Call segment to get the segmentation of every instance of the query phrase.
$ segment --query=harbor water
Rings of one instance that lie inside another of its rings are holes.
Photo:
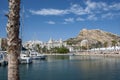
[[[32,64],[20,64],[20,79],[23,80],[120,80],[120,58],[111,57],[107,57],[85,56],[62,56],[58,55],[60,56],[49,56],[48,55],[47,60],[34,60]],[[7,65],[6,67],[0,66],[0,80],[7,80]]]

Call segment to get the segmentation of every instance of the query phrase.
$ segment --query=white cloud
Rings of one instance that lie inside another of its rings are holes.
[[[33,13],[31,14],[40,15],[64,15],[68,14],[83,15],[94,14],[101,13],[105,11],[117,10],[118,12],[120,9],[120,3],[108,4],[104,2],[95,2],[90,0],[86,0],[88,1],[84,2],[85,6],[84,7],[79,4],[73,4],[69,7],[71,8],[65,9],[51,9],[53,8],[49,9],[48,7],[48,9],[34,10],[29,10],[29,12]]]
[[[102,18],[112,18],[113,16],[113,14],[111,13],[106,13],[108,14],[104,14],[103,13]]]
[[[79,4],[70,4],[72,5],[68,8],[64,9],[51,9],[53,8],[49,9],[34,10],[30,10],[28,11],[35,15],[44,15],[42,16],[53,15],[51,16],[56,15],[54,16],[69,15],[67,14],[72,15],[70,14],[77,16],[77,17],[80,16],[85,16],[85,19],[80,18],[76,18],[75,20],[78,21],[93,20],[98,20],[100,18],[107,18],[109,16],[113,16],[113,14],[109,14],[114,12],[115,13],[114,15],[118,16],[119,18],[118,13],[120,10],[120,2],[116,3],[115,2],[113,3],[109,3],[109,4],[106,2],[99,1],[85,0],[83,6],[78,3]],[[74,22],[74,20],[74,18],[67,18],[69,19],[64,19],[65,23],[68,22]],[[98,16],[95,16],[96,15]]]
[[[37,11],[33,10],[29,10],[32,14],[41,15],[61,15],[68,14],[68,11],[66,10],[53,9],[43,9],[39,10],[35,10]]]
[[[85,2],[86,6],[86,11],[89,12],[95,11],[95,12],[99,10],[102,12],[105,11],[118,10],[120,10],[120,2],[116,3],[106,4],[108,3],[102,2],[93,2],[90,0],[88,0]]]
[[[120,16],[120,13],[105,13],[107,14],[102,14],[101,17],[104,18],[111,19],[117,16]]]
[[[74,18],[68,18],[64,19],[66,21],[64,22],[69,22],[73,23],[74,22]]]
[[[71,5],[69,12],[70,12],[77,15],[82,15],[87,14],[85,10],[84,11],[83,7],[77,4],[72,4],[74,5]]]
[[[48,21],[45,23],[52,24],[57,24],[53,21]]]
[[[120,3],[115,3],[111,5],[110,4],[109,9],[116,10],[120,10]]]
[[[85,11],[89,13],[98,13],[99,12],[100,13],[104,10],[108,10],[108,5],[104,2],[93,2],[89,0],[85,2],[86,6]]]
[[[84,21],[86,20],[80,17],[79,17],[75,20],[78,21]]]
[[[97,20],[97,17],[94,15],[90,15],[86,18],[89,20]]]
[[[94,10],[96,7],[96,3],[95,2],[91,2],[90,0],[89,0],[84,3],[88,6],[85,8],[85,12],[86,11],[89,13],[91,13],[91,10]]]
[[[62,24],[67,24],[67,22],[63,22]]]

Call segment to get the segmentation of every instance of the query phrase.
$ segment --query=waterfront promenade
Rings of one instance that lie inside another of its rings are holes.
[[[99,50],[97,51],[86,51],[76,52],[75,55],[88,56],[98,56],[111,57],[120,57],[120,50]]]
[[[120,50],[101,50],[93,51],[88,50],[84,51],[78,51],[65,54],[56,53],[44,54],[45,55],[75,55],[78,56],[76,55],[81,56],[98,56],[111,57],[120,57]]]

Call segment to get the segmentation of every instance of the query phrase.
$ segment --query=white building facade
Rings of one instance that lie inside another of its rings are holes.
[[[67,46],[66,42],[62,41],[62,39],[56,40],[54,40],[50,38],[48,42],[44,42],[37,40],[29,41],[23,44],[23,48],[24,47],[28,49],[32,49],[37,45],[38,45],[42,48],[45,47],[49,50],[52,48],[59,47],[63,47],[61,46],[67,47]]]
[[[61,40],[63,39],[58,40],[54,40],[50,38],[50,39],[46,44],[46,46],[48,50],[55,47],[62,47],[62,46],[66,47],[68,45],[66,43]]]

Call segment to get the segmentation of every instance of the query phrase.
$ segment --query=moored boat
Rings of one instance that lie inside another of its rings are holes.
[[[20,58],[19,59],[20,63],[26,63],[27,64],[32,63],[32,58],[29,56],[30,55],[22,52],[20,55]]]
[[[30,50],[29,55],[33,60],[37,59],[41,59],[42,60],[46,59],[47,56],[42,54],[35,51],[31,51]]]
[[[7,53],[6,52],[2,52],[1,54],[0,52],[0,66],[6,66],[8,64],[7,57]]]

